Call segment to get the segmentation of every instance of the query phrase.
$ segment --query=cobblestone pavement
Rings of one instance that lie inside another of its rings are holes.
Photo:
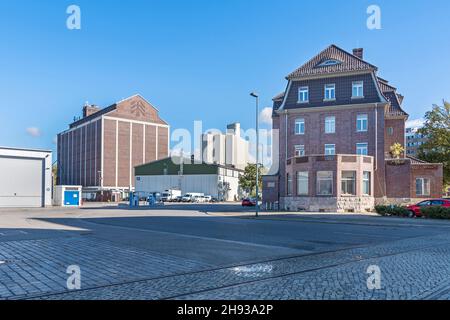
[[[130,247],[122,246],[105,241],[81,236],[74,238],[59,238],[36,240],[1,242],[0,247],[0,298],[4,299],[11,298],[20,298],[24,296],[56,292],[63,292],[67,290],[66,282],[69,276],[66,272],[69,266],[76,265],[80,267],[83,287],[95,287],[175,274],[195,270],[211,268],[209,265],[158,253],[141,250]]]
[[[98,208],[59,212],[57,209],[36,211],[0,213],[0,299],[102,300],[211,299],[450,299],[450,224],[444,222],[350,216],[336,216],[331,222],[329,217],[277,216],[254,220],[231,217],[214,217],[203,212],[164,209],[159,211],[133,211]],[[71,292],[67,288],[67,267],[77,265],[81,270],[81,290]],[[381,290],[367,289],[367,267],[377,265],[381,270]]]
[[[206,299],[210,300],[219,299],[352,299],[430,299],[449,298],[450,290],[450,234],[405,240],[368,247],[348,249],[332,252],[280,259],[262,263],[192,272],[184,274],[157,278],[118,285],[40,297],[38,299],[102,299],[178,299]],[[371,290],[367,289],[367,268],[373,264],[381,268],[381,290]]]

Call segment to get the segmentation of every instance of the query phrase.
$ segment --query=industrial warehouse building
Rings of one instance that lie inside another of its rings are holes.
[[[182,194],[191,193],[203,193],[216,198],[221,201],[235,201],[240,199],[242,195],[239,185],[239,177],[244,171],[230,166],[203,163],[197,164],[190,159],[184,159],[182,162],[180,158],[168,158],[138,166],[135,169],[136,180],[135,185],[136,192],[150,193],[153,192],[161,192],[171,189],[181,190]]]
[[[83,195],[86,200],[110,201],[120,201],[130,191],[134,191],[134,167],[148,162],[166,158],[169,154],[169,124],[160,118],[158,109],[140,95],[135,95],[103,109],[97,106],[86,104],[83,109],[83,117],[69,125],[69,129],[58,135],[58,185],[81,185],[83,189]]]
[[[52,151],[12,148],[0,147],[0,207],[31,207],[43,207],[52,205]]]

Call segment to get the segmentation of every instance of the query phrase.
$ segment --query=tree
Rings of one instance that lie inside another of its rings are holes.
[[[239,177],[239,184],[242,189],[251,194],[256,196],[256,164],[249,164],[245,169],[243,174]],[[263,167],[259,165],[259,187],[261,191],[262,189],[262,183]]]
[[[443,101],[443,106],[434,105],[432,111],[427,112],[425,116],[425,123],[423,128],[418,131],[425,136],[426,136],[427,140],[423,145],[419,147],[418,154],[418,158],[425,161],[433,163],[444,163],[444,186],[450,185],[450,102]]]
[[[403,154],[405,150],[401,144],[399,143],[394,143],[390,148],[390,152],[391,156],[395,159],[400,159],[401,155]]]

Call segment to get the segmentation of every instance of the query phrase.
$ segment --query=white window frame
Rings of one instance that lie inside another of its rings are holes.
[[[369,196],[372,194],[371,177],[372,175],[370,171],[365,171],[363,172],[362,183],[362,194],[368,196]],[[367,188],[367,190],[366,190],[366,186]]]
[[[368,130],[368,114],[359,114],[357,115],[356,126],[357,132],[367,132]]]
[[[302,86],[304,87],[299,87],[298,92],[298,103],[308,103],[309,101],[309,87],[307,86]]]
[[[303,118],[299,118],[295,120],[295,134],[298,135],[304,135],[306,130],[305,119]],[[300,129],[303,128],[303,130]]]
[[[350,171],[345,170],[341,171],[341,195],[350,196],[356,196],[356,179],[357,173],[358,172],[349,170]],[[352,192],[350,193],[345,192],[344,189],[348,189],[349,187],[349,183],[352,183]],[[344,178],[344,173],[351,173],[352,175],[352,177],[351,178],[345,177]]]
[[[301,157],[305,156],[305,146],[303,145],[295,145],[295,153],[294,153],[296,157]]]
[[[300,196],[308,196],[309,194],[309,172],[307,171],[300,171],[302,172],[297,172],[297,195]],[[306,183],[306,192],[299,192],[301,183]]]
[[[328,156],[336,155],[336,145],[334,144],[325,144],[325,149],[324,154]],[[328,153],[328,149],[329,150],[332,149],[333,151],[333,153]]]
[[[336,88],[335,84],[325,84],[324,89],[324,100],[327,101],[332,101],[336,100]]]
[[[356,146],[356,154],[359,155],[367,156],[369,151],[368,148],[368,143],[364,142],[362,143],[357,143]],[[365,150],[366,151],[365,153],[361,152],[361,150]]]
[[[431,194],[431,180],[428,178],[416,178],[416,196],[430,196]],[[420,180],[421,193],[419,193],[419,191],[417,187]],[[425,181],[429,182],[428,183],[426,186]]]
[[[332,196],[334,191],[334,186],[333,188],[334,180],[334,175],[333,171],[317,171],[316,177],[317,181],[316,182],[317,186],[317,190],[316,191],[318,196]],[[320,182],[322,181],[331,181],[331,193],[321,193],[320,186]],[[321,177],[321,174],[327,174],[327,178]],[[330,176],[330,172],[331,174],[331,179]]]
[[[352,99],[360,99],[364,98],[364,81],[356,81],[352,82]],[[357,94],[355,96],[355,89]]]
[[[325,133],[328,134],[334,134],[336,131],[336,117],[334,116],[327,116],[325,119]]]

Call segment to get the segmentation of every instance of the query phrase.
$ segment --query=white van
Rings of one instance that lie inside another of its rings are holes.
[[[202,193],[186,193],[182,198],[182,202],[196,202],[196,198],[197,199],[200,197],[204,197],[204,194]]]

